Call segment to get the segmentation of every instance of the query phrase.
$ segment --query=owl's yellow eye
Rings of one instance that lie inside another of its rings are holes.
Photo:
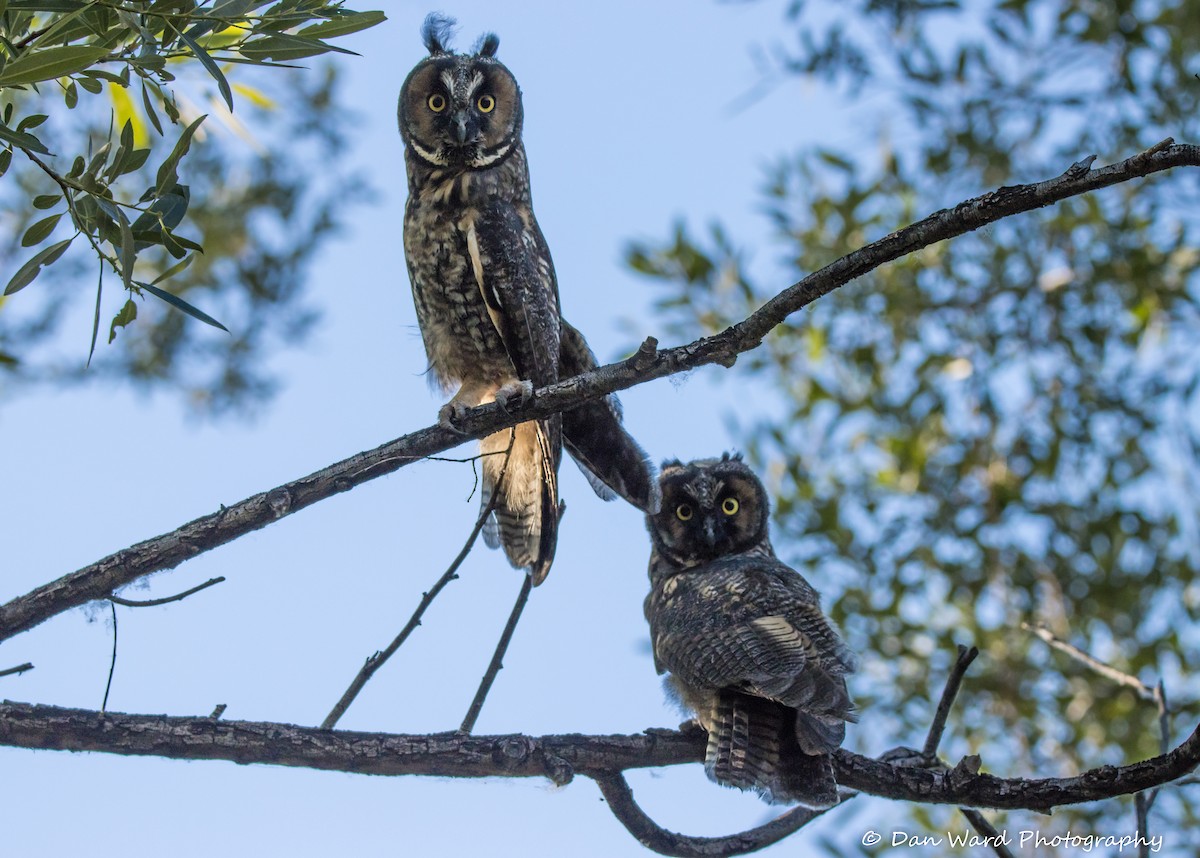
[[[739,511],[740,505],[737,499],[732,497],[727,497],[722,503],[722,510],[725,514],[730,516],[734,515]]]
[[[690,505],[686,504],[680,504],[676,509],[676,515],[679,520],[684,521],[690,520],[693,516],[693,511]]]
[[[428,107],[435,112],[440,112],[444,110],[447,103],[445,97],[439,93],[435,93],[430,95],[427,101]]]
[[[478,109],[483,113],[489,113],[495,108],[495,99],[489,95],[483,95],[478,99],[477,104]]]

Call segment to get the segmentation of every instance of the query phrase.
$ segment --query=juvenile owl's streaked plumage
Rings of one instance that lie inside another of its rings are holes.
[[[430,14],[421,32],[429,54],[408,75],[400,93],[398,119],[405,150],[409,193],[404,222],[404,248],[420,327],[433,379],[456,394],[439,412],[439,422],[449,427],[468,409],[487,402],[518,403],[536,389],[597,365],[581,334],[561,320],[557,283],[549,251],[533,212],[525,153],[521,138],[523,111],[520,90],[511,72],[494,57],[500,41],[492,33],[483,36],[471,54],[455,54],[446,47],[452,20]],[[543,580],[553,562],[560,511],[557,478],[563,441],[602,497],[620,495],[643,510],[657,509],[657,485],[645,454],[621,426],[619,406],[611,396],[565,414],[524,423],[481,440],[484,507],[495,494],[495,513],[483,532],[490,546],[502,545],[511,564],[528,569],[536,584]]]
[[[645,607],[658,672],[669,672],[667,686],[708,732],[705,769],[717,783],[756,791],[770,803],[797,803],[820,809],[838,803],[831,756],[844,739],[846,722],[856,720],[844,677],[855,670],[856,661],[820,609],[818,594],[801,575],[777,559],[768,538],[769,501],[763,485],[739,458],[726,455],[719,459],[664,463],[660,478],[662,509],[646,518],[653,543],[649,569],[651,588]]]

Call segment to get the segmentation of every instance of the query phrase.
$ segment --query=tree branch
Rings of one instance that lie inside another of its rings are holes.
[[[151,715],[129,715],[6,702],[0,704],[0,744],[15,747],[99,752],[197,760],[223,760],[380,775],[428,775],[448,777],[546,777],[561,786],[578,774],[594,778],[614,771],[701,762],[706,739],[702,732],[655,731],[639,735],[472,736],[454,732],[429,735],[406,735],[324,730],[270,722],[251,722]],[[1007,779],[960,769],[941,771],[892,764],[839,749],[834,758],[837,781],[843,787],[894,800],[976,807],[1046,811],[1058,806],[1105,799],[1159,786],[1193,772],[1200,760],[1200,726],[1186,740],[1167,754],[1122,767],[1102,766],[1070,778]]]
[[[197,519],[175,530],[131,546],[0,606],[0,641],[31,628],[60,612],[105,597],[115,589],[148,574],[170,568],[199,553],[217,547],[326,498],[462,443],[520,423],[574,408],[590,400],[648,381],[712,364],[732,366],[740,353],[756,348],[772,329],[818,298],[884,264],[938,242],[955,237],[1016,214],[1031,211],[1077,195],[1181,166],[1200,166],[1200,147],[1167,141],[1128,159],[1098,170],[1090,169],[1090,159],[1077,163],[1059,177],[1038,183],[1000,188],[931,215],[835,261],[778,294],[744,320],[719,333],[682,346],[658,351],[652,338],[631,358],[537,390],[531,399],[507,412],[494,402],[471,410],[459,423],[460,434],[438,426],[423,429]]]
[[[655,823],[638,805],[627,782],[621,772],[597,772],[591,776],[598,785],[613,814],[642,845],[660,854],[685,858],[707,858],[740,855],[757,850],[782,840],[827,811],[796,807],[762,826],[736,834],[720,837],[697,837],[684,835],[664,829]]]
[[[19,675],[27,671],[34,669],[34,664],[27,662],[11,668],[0,670],[0,677],[16,674]]]

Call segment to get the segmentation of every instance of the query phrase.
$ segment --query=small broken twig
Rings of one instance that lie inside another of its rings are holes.
[[[503,666],[502,662],[512,636],[532,589],[532,574],[526,574],[512,611],[474,698],[460,727],[460,732],[469,734],[474,727],[488,693],[499,671]]]
[[[0,677],[16,674],[21,674],[27,671],[34,669],[34,664],[27,662],[25,663],[8,669],[0,670]]]
[[[945,729],[947,719],[967,670],[979,653],[978,647],[973,646],[969,648],[959,645],[957,659],[945,686],[928,733],[923,751],[927,759],[936,757],[938,747]]]
[[[136,608],[158,606],[182,600],[198,592],[225,581],[225,576],[219,576],[181,593],[173,596],[148,600],[131,600],[111,594],[107,597],[109,601],[119,605]]]
[[[114,675],[117,656],[117,617],[114,604],[110,600],[110,605],[113,627],[113,633],[112,652],[110,666],[103,699],[100,711],[103,713],[107,710],[107,705]]]

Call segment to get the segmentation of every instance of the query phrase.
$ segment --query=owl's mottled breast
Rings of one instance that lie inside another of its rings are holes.
[[[468,378],[487,378],[499,384],[515,378],[516,372],[482,294],[476,267],[490,264],[472,233],[495,206],[512,206],[509,172],[525,170],[523,152],[517,151],[504,162],[491,170],[475,171],[434,170],[414,161],[412,153],[406,153],[411,189],[405,215],[404,246],[418,319],[431,369],[441,385],[449,387]]]

